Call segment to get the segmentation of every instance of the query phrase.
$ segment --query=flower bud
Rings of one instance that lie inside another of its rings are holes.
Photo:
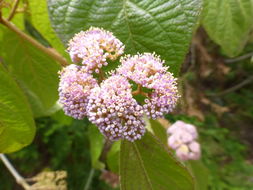
[[[63,105],[63,109],[66,115],[68,115],[76,119],[82,119],[86,116],[87,112],[86,107],[87,107],[88,99],[89,96],[92,88],[98,86],[97,82],[87,71],[84,67],[72,64],[66,67],[60,72],[59,71],[60,77],[60,81],[58,90],[59,92],[59,103]]]

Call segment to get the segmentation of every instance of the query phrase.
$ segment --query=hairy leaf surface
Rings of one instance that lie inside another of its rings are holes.
[[[200,0],[115,0],[48,0],[49,12],[53,27],[58,35],[66,45],[69,39],[73,37],[75,33],[85,30],[92,26],[102,27],[107,30],[112,31],[126,46],[126,53],[136,54],[138,52],[155,52],[161,56],[161,58],[166,60],[166,64],[171,66],[171,71],[177,74],[182,63],[185,55],[188,49],[194,27],[197,21],[201,5]]]
[[[10,71],[17,79],[23,89],[26,93],[29,101],[32,106],[33,114],[37,117],[49,114],[53,112],[58,107],[55,104],[58,98],[58,94],[57,90],[58,86],[58,78],[57,73],[60,68],[56,62],[50,58],[45,54],[25,40],[21,38],[14,33],[9,31],[5,28],[1,27],[2,33],[0,41],[1,44],[0,49],[0,55],[2,58],[4,63],[8,66]]]
[[[141,140],[136,141],[133,143],[126,141],[122,141],[121,147],[120,158],[120,168],[121,186],[121,190],[131,190],[135,189],[142,190],[168,190],[166,189],[175,190],[194,190],[194,184],[193,179],[188,170],[181,164],[177,161],[169,150],[160,142],[147,131],[145,135]]]
[[[253,15],[253,0],[204,0],[203,16],[202,23],[207,32],[211,39],[213,39],[216,43],[220,45],[224,51],[228,56],[235,56],[241,52],[248,38],[248,35],[253,25],[252,19]]]

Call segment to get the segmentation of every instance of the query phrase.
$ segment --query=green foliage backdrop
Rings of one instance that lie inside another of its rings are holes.
[[[46,152],[45,161],[48,155],[54,157],[49,161],[53,169],[63,169],[69,172],[69,186],[73,189],[83,189],[85,184],[84,179],[89,179],[87,169],[92,174],[94,169],[104,171],[109,169],[120,176],[121,190],[130,190],[134,189],[143,190],[158,190],[162,189],[181,190],[231,189],[232,185],[237,186],[237,180],[218,176],[217,172],[220,162],[218,158],[211,160],[211,155],[216,155],[213,147],[219,147],[219,142],[224,146],[220,152],[225,152],[230,159],[239,158],[238,162],[231,161],[230,168],[222,170],[225,175],[229,169],[235,171],[237,167],[246,173],[253,171],[250,166],[246,168],[240,144],[236,143],[234,139],[225,139],[226,130],[216,128],[201,130],[201,135],[211,141],[203,142],[203,161],[182,163],[175,158],[172,151],[167,148],[167,135],[164,127],[159,121],[147,120],[148,133],[140,140],[133,143],[125,141],[110,143],[102,136],[97,128],[86,120],[82,121],[76,121],[64,115],[58,102],[58,79],[57,72],[64,66],[71,63],[66,51],[67,43],[76,33],[87,29],[91,26],[101,27],[114,33],[126,46],[126,54],[133,54],[145,52],[154,52],[161,56],[175,76],[180,77],[180,71],[187,71],[191,72],[191,68],[198,69],[206,66],[195,67],[196,57],[194,46],[201,46],[203,57],[209,57],[208,63],[219,65],[221,59],[210,56],[208,51],[214,47],[219,50],[214,53],[232,57],[237,56],[242,52],[252,36],[253,24],[253,0],[121,0],[25,0],[21,1],[3,0],[0,5],[0,153],[6,153],[15,152],[30,144],[34,140],[36,124],[39,132],[33,144],[16,155],[23,158],[31,154],[34,161],[38,162],[39,149]],[[242,103],[242,115],[252,119],[252,110],[246,105],[251,105],[251,90],[246,90],[239,94],[231,94],[223,100],[216,98],[216,102],[231,102],[236,105]],[[203,28],[213,42],[206,50],[192,36],[199,28]],[[204,125],[187,116],[170,116],[166,117],[172,122],[178,119],[188,120],[197,125]],[[180,78],[179,83],[180,88],[184,88],[184,82],[189,75],[185,74]],[[15,2],[20,2],[13,18],[9,20]],[[203,116],[205,120],[205,126],[213,126],[208,122],[211,116]],[[110,63],[109,69],[117,67],[117,62]],[[238,68],[240,75],[251,66],[246,68]],[[35,166],[40,170],[45,166],[41,163]],[[71,160],[83,162],[71,165]],[[102,188],[98,182],[92,188]],[[98,173],[94,173],[94,179],[98,180]],[[220,66],[217,70],[226,70]],[[201,94],[200,89],[194,89]],[[199,71],[200,75],[206,72]],[[187,66],[184,62],[192,64]],[[204,58],[200,61],[206,62]],[[184,103],[179,106],[184,107]],[[205,166],[209,167],[208,171]]]

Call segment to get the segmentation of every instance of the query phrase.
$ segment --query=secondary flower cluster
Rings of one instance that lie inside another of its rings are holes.
[[[66,114],[77,119],[82,119],[86,116],[94,124],[95,124],[104,135],[111,140],[125,139],[132,141],[139,139],[145,134],[145,123],[143,119],[144,115],[150,118],[155,119],[161,117],[165,114],[171,112],[175,106],[179,96],[178,94],[176,80],[170,72],[167,72],[168,67],[164,66],[164,61],[154,54],[148,53],[140,54],[132,56],[128,55],[120,59],[120,65],[107,79],[102,76],[102,67],[108,65],[107,59],[115,60],[124,53],[124,45],[111,33],[102,29],[92,27],[88,30],[77,33],[69,43],[68,51],[73,62],[78,65],[73,64],[66,67],[60,72],[59,95],[60,97],[59,102],[63,105],[63,109]],[[134,95],[143,95],[145,100],[142,104],[135,99]],[[98,81],[92,74],[97,72],[103,80]],[[137,90],[133,91],[130,82],[134,82],[136,86],[138,86]],[[147,89],[148,93],[142,90]]]
[[[94,79],[92,75],[86,72],[88,71],[84,68],[84,67],[72,64],[62,69],[64,70],[60,71],[62,72],[59,72],[60,76],[59,90],[59,102],[63,105],[63,109],[66,114],[76,119],[83,119],[87,114],[87,110],[88,98],[92,89],[98,86],[96,79]]]
[[[141,86],[152,90],[152,91],[145,99],[145,103],[143,106],[144,111],[149,118],[156,119],[163,116],[163,115],[172,111],[176,104],[177,100],[179,97],[176,84],[176,80],[170,72],[167,72],[168,67],[164,67],[164,62],[159,57],[154,54],[146,53],[133,56],[126,56],[120,60],[122,65],[116,71],[123,76],[133,81],[137,84]]]
[[[106,61],[107,58],[114,60],[118,58],[119,56],[123,54],[124,50],[124,46],[122,42],[115,37],[112,33],[99,28],[92,27],[86,31],[82,31],[74,36],[69,43],[68,51],[73,62],[76,63],[81,62],[89,71],[91,73],[94,71],[99,74],[99,69],[104,65],[105,67],[108,63]]]
[[[177,157],[184,161],[187,160],[197,160],[200,158],[201,152],[199,143],[196,140],[198,136],[198,134],[195,126],[185,123],[182,121],[178,121],[172,125],[168,128],[167,133],[170,135],[168,139],[168,143],[169,147],[170,147],[176,151],[176,153]]]
[[[142,108],[133,97],[131,91],[131,86],[127,79],[119,75],[113,75],[101,83],[100,87],[95,88],[91,93],[91,94],[87,109],[88,109],[88,117],[92,123],[96,124],[99,128],[101,132],[111,140],[117,140],[121,138],[133,141],[140,138],[145,132],[145,124],[143,118],[143,112]]]

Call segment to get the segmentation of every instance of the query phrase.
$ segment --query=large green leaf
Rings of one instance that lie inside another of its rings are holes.
[[[27,100],[25,96],[19,87],[0,62],[0,153],[7,153],[12,152],[18,150],[27,145],[30,144],[34,136],[35,130],[35,125],[32,117],[32,113]]]
[[[45,0],[29,0],[29,4],[31,21],[35,28],[42,34],[45,39],[47,39],[50,44],[63,55],[66,57],[68,57],[67,52],[66,54],[65,48],[61,41],[60,40],[56,35],[56,34],[52,28],[51,25],[49,18],[47,6],[47,4]]]
[[[120,168],[121,190],[131,190],[135,189],[142,190],[194,190],[194,184],[193,179],[188,170],[173,157],[171,152],[167,148],[148,132],[144,136],[141,140],[136,141],[133,143],[126,141],[122,141],[121,147],[120,158]]]
[[[238,54],[243,48],[248,38],[248,34],[252,28],[253,24],[252,20],[253,16],[253,0],[204,0],[203,16],[202,23],[207,32],[211,39],[213,39],[216,43],[220,45],[224,51],[228,56],[234,56]]]
[[[45,54],[25,40],[21,38],[14,33],[0,26],[1,33],[0,37],[0,55],[5,63],[8,65],[10,71],[17,79],[23,89],[29,97],[29,101],[32,106],[33,113],[36,117],[49,114],[59,108],[55,104],[58,98],[58,94],[57,90],[58,84],[58,78],[57,73],[60,68],[56,62],[50,58]]]
[[[66,45],[68,40],[74,36],[74,34],[82,30],[86,30],[91,26],[97,26],[112,31],[126,46],[126,53],[136,54],[138,52],[155,52],[160,55],[162,59],[165,59],[167,64],[171,66],[171,70],[176,73],[178,72],[181,64],[188,49],[194,27],[198,17],[200,8],[200,0],[116,0],[48,0],[50,17],[54,28],[57,33]]]

